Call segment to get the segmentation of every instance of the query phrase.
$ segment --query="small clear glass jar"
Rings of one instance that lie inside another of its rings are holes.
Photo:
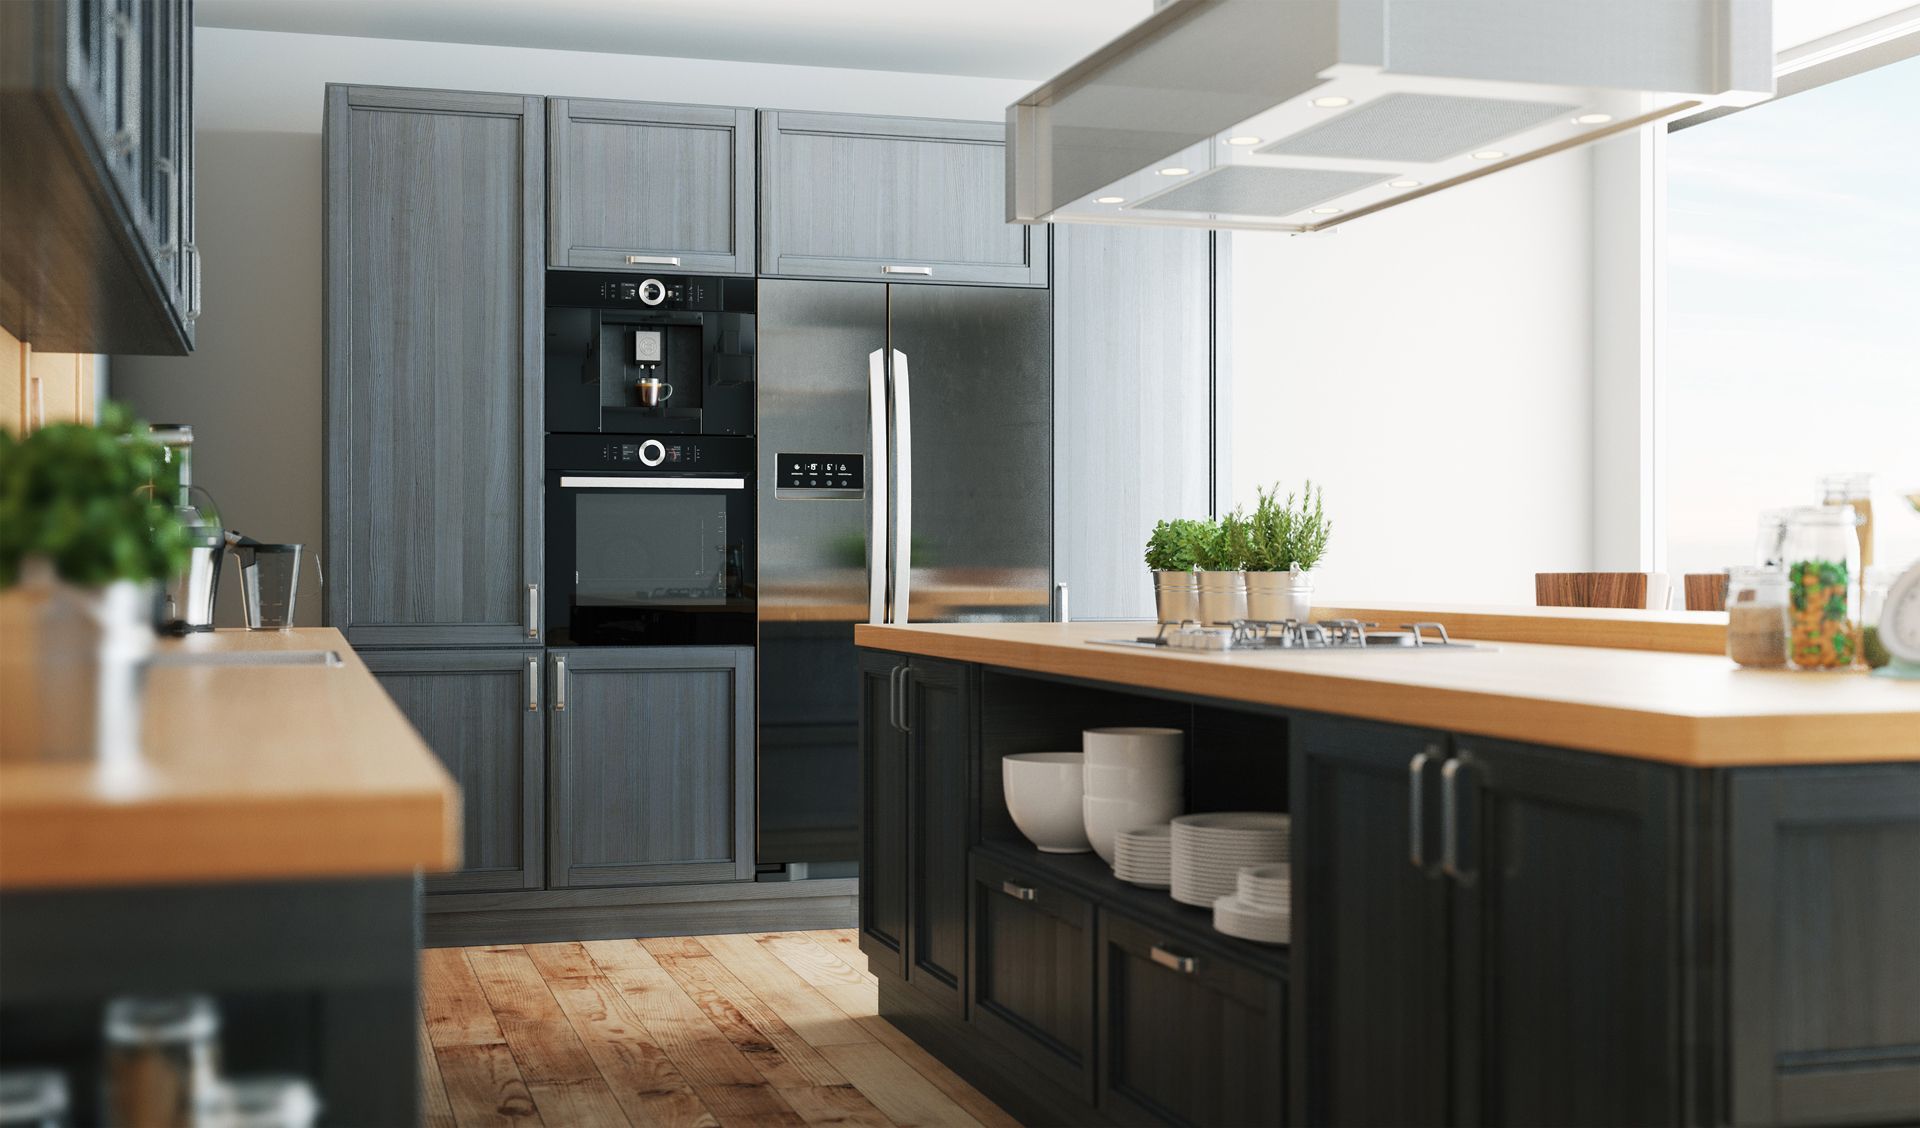
[[[220,1022],[214,1002],[203,995],[122,997],[110,1000],[105,1015],[107,1125],[146,1128],[192,1128],[200,1122],[219,1079],[218,1037]]]
[[[1899,569],[1887,566],[1876,566],[1864,569],[1862,585],[1862,637],[1861,652],[1864,664],[1873,670],[1891,664],[1892,655],[1879,638],[1879,625],[1892,584],[1900,573]]]
[[[1789,518],[1784,547],[1789,589],[1789,662],[1795,670],[1827,670],[1852,668],[1859,655],[1860,601],[1859,597],[1860,543],[1857,534],[1858,519],[1853,507],[1821,507],[1796,508]]]
[[[1864,569],[1873,565],[1874,522],[1872,504],[1873,477],[1869,472],[1825,475],[1820,482],[1824,506],[1849,506],[1858,517],[1856,530],[1860,548],[1860,567]]]
[[[1776,568],[1758,567],[1734,567],[1729,570],[1727,602],[1728,623],[1726,645],[1728,657],[1744,668],[1784,668],[1788,661],[1789,619],[1788,615],[1789,591],[1786,573]]]
[[[1763,567],[1784,570],[1784,543],[1787,525],[1792,509],[1780,508],[1763,510],[1757,523],[1756,538],[1755,563]]]

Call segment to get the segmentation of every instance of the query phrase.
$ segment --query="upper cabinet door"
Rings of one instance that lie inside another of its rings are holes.
[[[752,275],[754,247],[754,167],[753,110],[578,99],[552,99],[548,101],[550,210],[549,255],[553,267]]]
[[[765,110],[761,115],[761,274],[778,276],[843,278],[887,282],[942,282],[1045,287],[1048,281],[1046,228],[1011,224],[1005,220],[1004,128],[1001,124]]]
[[[327,621],[363,645],[538,645],[540,481],[544,178],[542,105],[538,97],[329,87],[326,129],[326,403]]]

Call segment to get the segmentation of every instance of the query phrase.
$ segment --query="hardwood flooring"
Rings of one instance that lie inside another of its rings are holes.
[[[422,951],[422,1121],[428,1128],[658,1126],[960,1126],[964,1128],[1014,1128],[1018,1123],[877,1015],[877,983],[868,973],[853,930],[432,949]]]

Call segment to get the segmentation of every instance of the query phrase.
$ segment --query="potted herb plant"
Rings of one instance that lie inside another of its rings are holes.
[[[1200,620],[1208,624],[1225,624],[1248,617],[1246,578],[1244,571],[1249,553],[1249,526],[1247,518],[1237,509],[1209,524],[1206,533],[1197,540],[1195,551],[1199,590]]]
[[[1326,551],[1331,525],[1324,512],[1322,491],[1308,481],[1303,495],[1288,494],[1283,503],[1277,491],[1259,490],[1256,507],[1248,522],[1247,598],[1251,619],[1269,621],[1307,621],[1311,618],[1312,571]]]
[[[99,425],[55,424],[20,439],[0,430],[0,637],[0,746],[7,758],[121,758],[138,752],[139,697],[154,640],[154,588],[186,564],[186,534],[165,499],[177,492],[177,479],[160,446],[122,409],[109,404]]]
[[[1195,572],[1197,546],[1209,533],[1209,522],[1186,519],[1160,520],[1149,537],[1145,552],[1145,561],[1153,576],[1158,620],[1164,624],[1199,620],[1198,576]]]

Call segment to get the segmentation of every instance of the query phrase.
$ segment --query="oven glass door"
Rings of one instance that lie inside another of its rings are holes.
[[[754,522],[751,480],[743,477],[691,477],[651,474],[554,474],[549,479],[550,574],[566,603],[553,611],[549,627],[568,644],[629,645],[751,642],[754,614],[751,545]]]

